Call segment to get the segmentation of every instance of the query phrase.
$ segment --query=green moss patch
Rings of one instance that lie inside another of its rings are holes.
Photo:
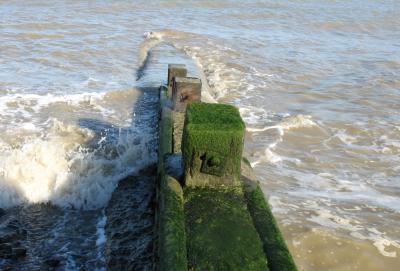
[[[184,171],[185,181],[187,185],[203,185],[238,184],[240,177],[240,168],[243,144],[245,126],[241,118],[238,110],[234,106],[222,104],[212,104],[195,102],[187,106],[182,142],[182,151],[184,162]]]
[[[183,201],[183,194],[182,189],[178,181],[169,176],[165,176],[161,182],[161,185],[159,229],[159,261],[158,270],[173,271],[180,271],[187,270],[186,241]]]
[[[260,270],[264,271],[268,269],[265,255],[262,249],[262,244],[252,222],[241,188],[235,187],[224,187],[185,187],[184,192],[185,203],[184,207],[187,239],[188,270],[217,270],[221,271],[226,270]]]
[[[161,147],[160,152],[163,156],[167,153],[171,153],[172,151],[172,128],[173,124],[172,117],[172,113],[170,109],[165,107],[164,107],[161,112],[162,116],[160,126],[160,133],[161,133],[160,137],[160,141]]]
[[[246,189],[245,194],[247,201],[249,210],[253,219],[256,228],[261,238],[263,244],[263,248],[268,260],[268,266],[271,271],[296,271],[297,269],[293,259],[286,245],[282,235],[279,229],[276,221],[267,202],[264,197],[264,195],[259,185],[254,189]]]
[[[237,108],[231,105],[226,104],[222,104],[194,102],[188,106],[186,113],[187,122],[192,126],[196,126],[196,129],[205,131],[212,130],[237,131],[242,131],[245,127],[244,123],[241,117]]]

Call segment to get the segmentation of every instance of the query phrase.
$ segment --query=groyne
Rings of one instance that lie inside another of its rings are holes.
[[[146,106],[136,106],[135,110],[141,115],[148,114],[146,127],[152,125],[151,136],[146,147],[149,152],[155,155],[158,147],[158,158],[152,163],[119,181],[106,207],[98,210],[63,209],[49,204],[35,204],[0,210],[0,270],[76,270],[80,269],[97,270],[163,270],[172,271],[195,270],[257,270],[288,271],[297,270],[259,184],[247,159],[243,157],[243,145],[245,134],[245,125],[237,109],[232,105],[201,102],[202,82],[198,78],[188,77],[185,65],[169,65],[168,84],[159,88],[148,88],[141,104]],[[95,123],[100,126],[110,128],[106,123]],[[81,123],[87,125],[91,120],[86,120]],[[114,127],[110,136],[118,130]]]
[[[245,131],[245,125],[238,111],[234,106],[223,104],[211,104],[201,102],[201,80],[189,77],[184,65],[174,64],[168,66],[168,84],[160,87],[159,156],[158,157],[156,195],[157,202],[156,219],[157,234],[155,248],[157,270],[254,270],[291,271],[297,269],[259,184],[247,159],[242,156]]]

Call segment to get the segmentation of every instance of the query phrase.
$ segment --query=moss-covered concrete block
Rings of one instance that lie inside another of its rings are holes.
[[[168,96],[171,97],[172,97],[173,78],[176,77],[186,77],[187,75],[187,70],[185,65],[183,64],[169,64],[168,67]]]
[[[227,270],[264,271],[268,270],[266,257],[263,251],[261,241],[255,229],[248,211],[244,197],[240,187],[185,187],[184,192],[185,203],[184,205],[187,240],[188,270],[193,270],[222,271]]]
[[[212,104],[196,102],[188,105],[185,117],[185,121],[182,140],[182,151],[184,163],[184,178],[185,184],[189,186],[222,185],[240,185],[240,171],[244,137],[245,127],[244,123],[240,116],[239,111],[234,106],[223,104]]]
[[[202,84],[200,79],[191,77],[177,77],[177,76],[173,78],[172,100],[173,102],[173,110],[177,112],[185,112],[187,105],[192,102],[201,100],[201,90]]]
[[[245,195],[247,202],[248,208],[252,217],[255,226],[263,244],[263,248],[268,260],[268,266],[271,271],[297,271],[297,268],[293,259],[286,245],[277,223],[272,213],[269,205],[265,198],[260,186],[258,185],[254,186],[250,185],[245,185]]]
[[[177,180],[167,175],[163,175],[161,182],[160,204],[159,241],[159,259],[158,270],[167,271],[187,271],[186,233],[185,235],[185,222],[183,202],[183,192],[181,186]]]

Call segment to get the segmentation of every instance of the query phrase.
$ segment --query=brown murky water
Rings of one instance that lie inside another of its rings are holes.
[[[397,270],[400,265],[400,122],[398,116],[400,98],[400,3],[396,1],[309,1],[200,1],[192,4],[185,1],[152,2],[146,1],[131,2],[25,1],[0,1],[0,164],[0,208],[31,208],[33,203],[48,203],[69,214],[71,207],[97,213],[90,218],[92,227],[81,235],[101,241],[104,228],[103,210],[119,180],[150,164],[155,156],[150,147],[155,137],[151,101],[155,97],[143,87],[159,85],[165,78],[167,63],[179,62],[188,64],[191,73],[200,76],[205,83],[204,100],[231,103],[238,106],[247,124],[246,153],[255,169],[301,270]],[[100,263],[95,268],[104,268],[104,241],[97,242],[99,254],[87,257]],[[83,261],[68,257],[70,270],[74,270]],[[68,220],[80,224],[79,211]],[[69,251],[79,251],[79,241]]]

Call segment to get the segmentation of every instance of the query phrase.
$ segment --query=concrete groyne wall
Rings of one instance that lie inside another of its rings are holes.
[[[157,235],[156,250],[157,270],[252,270],[291,271],[297,269],[259,184],[247,159],[242,157],[245,129],[245,125],[238,111],[234,106],[223,104],[210,104],[201,102],[201,81],[196,78],[186,77],[187,73],[184,65],[169,65],[167,86],[160,86],[159,153],[157,175]]]

